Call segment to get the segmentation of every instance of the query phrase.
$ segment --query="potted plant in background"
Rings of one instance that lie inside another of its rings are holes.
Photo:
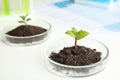
[[[30,22],[31,18],[27,18],[28,16],[28,14],[24,15],[26,16],[20,16],[20,18],[21,20],[17,21],[22,24],[18,26],[18,24],[16,25],[14,25],[14,27],[9,25],[3,29],[3,41],[8,44],[18,46],[25,46],[30,45],[37,44],[46,40],[48,37],[50,33],[51,29],[51,24],[45,21],[39,20],[36,21],[32,23],[33,22]],[[30,23],[28,23],[29,21]]]
[[[47,56],[46,65],[48,69],[48,70],[52,71],[52,72],[62,76],[68,76],[73,77],[84,76],[88,76],[99,72],[104,69],[108,56],[109,52],[108,53],[108,48],[102,43],[98,41],[91,39],[85,38],[87,39],[82,39],[85,37],[90,33],[88,32],[83,30],[77,31],[78,30],[74,27],[73,26],[72,30],[69,30],[65,33],[75,38],[73,39],[75,40],[73,44],[70,39],[65,39],[60,41],[56,41],[60,43],[54,44],[51,45],[53,46],[50,46],[47,52]],[[74,44],[74,46],[72,45]],[[78,41],[79,40],[81,41]]]

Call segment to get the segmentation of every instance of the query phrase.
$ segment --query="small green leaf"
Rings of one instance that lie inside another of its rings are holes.
[[[75,33],[74,35],[73,31],[69,30],[65,33],[72,37],[75,37]]]
[[[25,21],[30,21],[32,19],[30,18],[29,18]]]
[[[28,12],[24,17],[26,18],[29,14]]]
[[[20,23],[24,23],[24,21],[17,21]]]
[[[77,34],[77,30],[74,26],[72,29],[72,30],[74,34]]]
[[[76,45],[74,45],[76,49],[77,45],[77,40],[81,39],[85,37],[90,33],[86,31],[82,31],[84,30],[76,31],[78,30],[74,27],[73,26],[72,30],[69,30],[65,33],[67,34],[75,39],[74,43],[75,42],[74,44]]]
[[[24,20],[25,20],[25,17],[24,16],[20,16],[21,19]]]
[[[77,32],[77,40],[81,39],[85,37],[89,34],[89,32],[81,30]]]
[[[31,18],[27,18],[28,14],[24,15],[26,16],[21,16],[19,17],[23,20],[17,21],[20,23],[24,23],[24,25],[27,25],[27,22],[31,20]]]

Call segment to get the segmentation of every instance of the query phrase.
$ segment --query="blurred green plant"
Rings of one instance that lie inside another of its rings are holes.
[[[24,15],[26,16],[18,16],[22,19],[17,22],[19,23],[23,23],[26,27],[28,25],[27,22],[31,20],[31,18],[27,18],[27,17],[29,14]]]

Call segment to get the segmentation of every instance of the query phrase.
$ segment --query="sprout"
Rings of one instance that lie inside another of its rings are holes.
[[[31,18],[27,18],[28,14],[24,15],[26,16],[18,16],[23,20],[18,21],[18,23],[22,23],[26,26],[27,26],[27,22],[31,20]]]
[[[74,38],[75,38],[75,44],[74,45],[76,49],[77,47],[77,40],[79,40],[85,37],[89,34],[89,32],[82,30],[76,31],[78,30],[74,27],[73,26],[72,30],[65,31],[67,32],[65,33]]]

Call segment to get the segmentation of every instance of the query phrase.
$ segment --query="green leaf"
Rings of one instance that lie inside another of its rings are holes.
[[[21,19],[24,20],[25,20],[25,17],[24,16],[20,16]]]
[[[85,37],[89,34],[89,32],[81,30],[77,32],[77,40],[81,39]]]
[[[73,37],[75,41],[74,40],[75,44],[74,42],[75,49],[77,46],[77,40],[81,39],[85,37],[90,33],[86,31],[80,30],[81,31],[76,31],[78,30],[74,27],[73,26],[72,30],[70,30],[66,31],[66,35],[67,34],[72,37]]]
[[[17,21],[20,23],[24,23],[24,21]]]
[[[30,18],[29,18],[25,21],[30,21],[32,19]]]
[[[26,18],[29,14],[29,13],[24,16]]]
[[[72,30],[69,30],[65,33],[72,37],[75,37],[75,35]]]
[[[77,34],[77,30],[74,26],[72,29],[72,30],[74,34]]]
[[[26,14],[25,16],[20,16],[20,18],[23,19],[17,22],[21,23],[25,23],[23,24],[27,25],[27,21],[30,21],[31,19],[32,18],[28,18],[26,17],[30,14]]]

